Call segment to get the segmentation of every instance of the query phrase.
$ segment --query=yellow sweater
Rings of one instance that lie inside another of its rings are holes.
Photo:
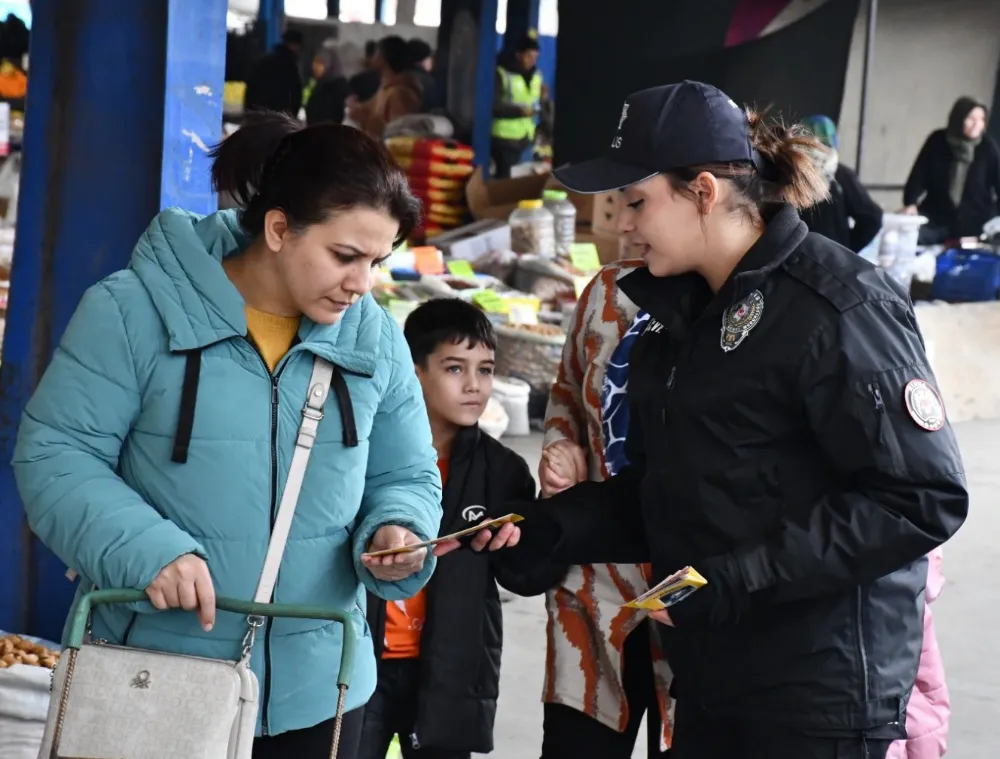
[[[269,369],[273,373],[277,365],[291,347],[297,335],[300,324],[300,317],[285,317],[263,312],[247,306],[246,315],[249,336],[258,348]]]

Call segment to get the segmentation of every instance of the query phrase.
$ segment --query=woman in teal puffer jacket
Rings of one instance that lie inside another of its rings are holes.
[[[376,668],[363,608],[366,589],[389,601],[413,596],[429,579],[435,558],[418,552],[376,561],[362,553],[436,537],[439,528],[441,487],[427,416],[408,348],[397,325],[369,294],[372,270],[416,222],[418,207],[401,172],[381,146],[348,126],[324,125],[303,129],[282,116],[258,116],[214,150],[213,179],[246,208],[202,217],[173,208],[158,215],[136,245],[129,267],[87,290],[22,420],[13,465],[31,529],[82,577],[81,588],[143,588],[153,604],[97,608],[92,635],[129,646],[235,660],[248,625],[243,616],[214,611],[215,594],[250,600],[254,594],[295,442],[315,354],[338,367],[307,471],[274,594],[274,602],[351,609],[360,644],[348,702],[340,757],[354,756],[363,706],[375,688]],[[268,622],[251,661],[261,685],[260,721],[253,757],[328,757],[342,634],[339,624],[281,619]]]

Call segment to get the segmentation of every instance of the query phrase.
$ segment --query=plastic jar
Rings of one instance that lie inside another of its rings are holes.
[[[555,258],[555,226],[553,213],[544,207],[542,200],[524,200],[519,203],[518,208],[511,213],[509,220],[511,229],[512,251],[521,254],[536,254],[541,257],[551,259]]]
[[[555,245],[557,255],[569,257],[570,249],[575,242],[576,222],[577,210],[575,205],[567,199],[567,193],[559,190],[544,190],[543,195],[543,204],[554,216]]]

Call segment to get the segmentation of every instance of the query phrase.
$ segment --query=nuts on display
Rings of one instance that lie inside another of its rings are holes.
[[[54,669],[59,660],[60,655],[59,651],[53,651],[42,645],[25,639],[16,635],[6,635],[0,638],[0,669],[8,668],[16,664],[22,664]]]

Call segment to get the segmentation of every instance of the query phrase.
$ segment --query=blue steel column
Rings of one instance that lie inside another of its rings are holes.
[[[518,41],[532,30],[537,31],[539,24],[541,0],[508,0],[505,39],[505,47],[511,49]]]
[[[127,263],[132,247],[159,207],[180,205],[204,212],[215,209],[203,149],[220,138],[221,98],[224,75],[226,0],[161,0],[123,3],[118,0],[36,0],[32,3],[31,84],[28,94],[17,233],[0,382],[0,627],[58,638],[73,588],[63,577],[66,567],[32,537],[26,526],[10,465],[19,418],[85,288]]]
[[[284,29],[284,0],[259,0],[258,21],[264,30],[265,48],[269,51],[280,42]]]
[[[479,18],[479,35],[477,51],[476,95],[473,128],[473,145],[476,165],[488,169],[491,161],[490,154],[492,123],[492,113],[496,67],[496,20],[498,9],[498,0],[481,0]]]

